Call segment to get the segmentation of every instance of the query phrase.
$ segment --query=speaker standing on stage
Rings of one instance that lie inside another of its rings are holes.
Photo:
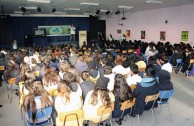
[[[70,35],[71,33],[70,38],[70,42],[74,41],[73,42],[76,40],[75,39],[75,28],[73,24],[70,26]]]
[[[12,48],[13,50],[17,50],[18,46],[17,40],[14,40],[12,44]]]

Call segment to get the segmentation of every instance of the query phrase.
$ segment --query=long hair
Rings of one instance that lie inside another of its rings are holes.
[[[122,54],[118,54],[115,60],[115,64],[118,65],[122,65],[124,61],[124,58]]]
[[[53,85],[57,84],[60,80],[60,79],[59,75],[55,72],[55,70],[50,67],[46,67],[45,69],[45,73],[42,79],[43,85],[47,87]]]
[[[29,65],[27,63],[23,62],[20,66],[20,81],[25,81],[26,79],[25,73],[30,70],[29,67]]]
[[[109,95],[109,91],[104,89],[95,88],[95,90],[93,92],[89,101],[89,103],[93,105],[93,106],[97,105],[99,101],[98,100],[98,95],[100,95],[100,99],[102,102],[103,106],[106,106],[111,104],[111,99]]]
[[[25,99],[26,101],[25,102],[26,104],[24,105],[24,109],[26,112],[30,112],[31,110],[32,114],[32,120],[34,124],[36,121],[36,114],[37,108],[36,104],[35,99],[36,96],[40,96],[41,104],[41,108],[45,108],[51,106],[52,104],[52,100],[50,100],[48,92],[45,90],[44,89],[40,81],[34,81],[36,82],[32,83],[31,87],[29,89],[29,93],[26,99]]]
[[[70,102],[70,97],[71,91],[69,87],[67,86],[67,82],[66,81],[63,81],[59,82],[58,88],[58,92],[61,93],[58,95],[65,98],[65,101],[62,102],[65,104]]]
[[[113,91],[114,95],[119,97],[120,102],[123,102],[127,100],[132,100],[133,96],[131,88],[128,86],[126,80],[124,76],[120,74],[116,74],[115,77],[115,82],[114,89]]]

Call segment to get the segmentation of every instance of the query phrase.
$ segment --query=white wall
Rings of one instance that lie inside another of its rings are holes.
[[[127,39],[136,40],[140,40],[141,38],[141,31],[144,30],[146,31],[146,39],[142,40],[148,42],[152,41],[157,42],[160,40],[160,31],[166,31],[166,41],[170,41],[172,44],[181,42],[181,32],[184,31],[189,31],[189,36],[188,43],[194,45],[194,4],[189,4],[191,5],[186,5],[171,7],[159,9],[140,11],[125,13],[126,20],[121,20],[122,14],[118,15],[114,15],[107,17],[106,22],[106,33],[107,35],[112,34],[115,40],[116,39],[120,39],[123,33],[124,35],[126,31],[127,30],[131,30],[131,37]],[[122,34],[117,34],[117,29],[121,29],[122,30]],[[168,24],[165,24],[165,20],[168,20]],[[120,26],[119,23],[123,23],[123,26]]]

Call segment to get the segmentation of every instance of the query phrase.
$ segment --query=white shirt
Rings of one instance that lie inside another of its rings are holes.
[[[163,64],[161,68],[163,70],[165,70],[169,72],[170,74],[172,71],[172,65],[169,63],[165,63],[167,64]]]
[[[114,87],[114,83],[115,81],[114,80],[115,76],[113,73],[108,75],[103,75],[106,77],[110,79],[110,80],[107,87],[109,91],[113,91]]]
[[[128,85],[131,86],[129,85],[140,83],[142,81],[142,77],[137,74],[136,74],[132,75],[132,76],[127,78],[126,80]]]
[[[112,69],[112,72],[115,74],[123,74],[121,75],[129,74],[130,73],[130,69],[127,68],[126,70],[122,65],[118,65],[116,66]]]
[[[69,27],[71,28],[70,31],[71,34],[75,34],[75,27]]]
[[[60,112],[65,112],[77,110],[81,108],[82,106],[82,104],[80,96],[79,97],[76,93],[72,92],[70,94],[70,102],[68,103],[66,103],[66,98],[62,96],[60,96],[60,95],[56,97],[55,102],[55,108],[58,114]]]
[[[13,43],[13,49],[17,49],[17,43]]]

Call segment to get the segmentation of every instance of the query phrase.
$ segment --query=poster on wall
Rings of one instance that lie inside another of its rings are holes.
[[[166,39],[166,32],[165,31],[161,31],[160,34],[160,39],[161,41],[165,41]]]
[[[126,37],[130,37],[130,30],[126,30]]]
[[[188,39],[189,31],[182,31],[181,40],[182,41],[188,41]]]
[[[145,31],[141,31],[141,39],[145,39]]]
[[[122,30],[117,30],[117,34],[121,34],[122,32]]]

